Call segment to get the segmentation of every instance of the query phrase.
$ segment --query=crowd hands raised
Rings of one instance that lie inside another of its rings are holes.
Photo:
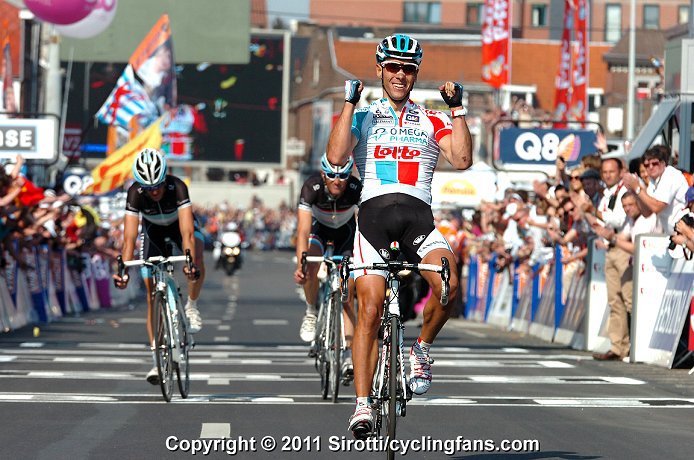
[[[118,241],[119,222],[122,218],[102,220],[95,209],[95,200],[90,197],[77,199],[67,194],[36,186],[25,173],[24,162],[22,156],[17,156],[14,162],[6,163],[0,170],[0,254],[0,265],[5,266],[9,260],[5,257],[14,258],[21,269],[34,269],[23,255],[33,248],[44,244],[53,250],[66,249],[69,263],[73,262],[81,252],[100,253],[107,257],[115,256],[114,241]]]
[[[480,262],[488,262],[496,254],[496,271],[501,272],[516,263],[518,271],[530,274],[540,266],[555,263],[554,254],[556,245],[561,247],[563,270],[563,298],[565,302],[571,278],[584,270],[589,241],[596,239],[596,248],[607,250],[605,271],[610,309],[610,338],[612,345],[609,352],[593,355],[598,360],[624,359],[629,354],[629,316],[631,312],[632,260],[636,235],[648,233],[660,233],[670,236],[670,254],[674,257],[691,257],[694,247],[694,191],[691,174],[676,168],[677,159],[666,145],[656,145],[647,150],[643,156],[626,164],[621,158],[598,154],[582,158],[581,165],[569,170],[561,157],[557,160],[555,177],[533,182],[531,191],[508,189],[502,199],[494,202],[483,202],[472,219],[472,231],[465,243],[465,252],[479,256]],[[605,141],[599,136],[598,148]]]

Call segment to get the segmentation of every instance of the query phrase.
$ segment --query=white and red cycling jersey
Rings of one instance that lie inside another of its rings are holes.
[[[366,107],[357,109],[353,117],[351,130],[358,142],[353,152],[356,165],[362,179],[361,202],[377,196],[393,193],[404,193],[431,204],[431,183],[440,152],[439,141],[452,132],[451,120],[446,114],[440,111],[426,109],[409,100],[398,117],[386,98],[382,98]]]

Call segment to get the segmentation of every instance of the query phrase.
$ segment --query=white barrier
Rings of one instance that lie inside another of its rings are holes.
[[[593,239],[590,243],[589,258],[589,278],[588,289],[586,295],[587,299],[586,316],[584,323],[585,346],[587,350],[600,353],[606,352],[610,349],[611,344],[607,330],[610,309],[607,300],[607,291],[605,275],[606,253],[605,249],[599,249],[596,245],[597,239]]]
[[[494,292],[489,311],[487,315],[487,322],[507,329],[511,325],[512,302],[513,288],[512,279],[507,268],[500,274],[496,274],[495,280],[498,279],[498,284]]]
[[[668,279],[671,275],[672,260],[667,251],[669,240],[667,236],[656,234],[638,235],[636,242],[638,249],[634,261],[634,272],[630,362],[640,362],[655,363],[661,365],[669,365],[671,351],[650,348],[650,344],[654,329],[659,313],[659,307],[664,297],[668,283]]]

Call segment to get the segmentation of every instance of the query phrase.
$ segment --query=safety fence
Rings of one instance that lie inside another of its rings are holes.
[[[586,262],[561,263],[564,255],[561,249],[555,248],[554,260],[546,264],[537,264],[528,269],[517,265],[496,269],[496,257],[481,262],[476,256],[469,257],[465,314],[466,319],[484,322],[537,337],[545,341],[564,344],[575,349],[602,352],[609,350],[608,322],[610,314],[605,275],[606,251],[597,247],[595,239],[591,239]],[[638,235],[635,245],[635,253],[630,262],[633,273],[633,302],[631,318],[631,339],[630,362],[644,362],[670,368],[676,367],[694,354],[694,331],[688,317],[694,317],[694,260],[673,259],[668,250],[669,238],[661,234]]]
[[[108,261],[98,254],[94,255],[83,252],[78,254],[68,253],[64,248],[54,249],[45,244],[29,247],[21,247],[16,240],[12,249],[17,258],[13,257],[8,253],[2,254],[4,258],[4,268],[0,269],[0,330],[7,332],[31,324],[49,323],[65,316],[74,316],[85,312],[127,304],[139,295],[137,281],[129,283],[127,290],[115,290],[111,281],[111,268]],[[132,272],[130,276],[138,276],[137,270]]]

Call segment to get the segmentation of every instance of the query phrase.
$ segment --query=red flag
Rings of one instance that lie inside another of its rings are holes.
[[[510,2],[506,0],[485,0],[484,13],[482,28],[482,79],[496,89],[509,82],[509,66],[511,31],[510,26]]]
[[[581,122],[586,121],[587,101],[588,70],[587,21],[588,4],[586,0],[576,0],[577,4],[575,23],[575,28],[576,50],[574,56],[572,78],[572,92],[569,111],[571,118]]]
[[[14,90],[13,83],[12,66],[10,46],[10,38],[8,34],[3,40],[2,45],[2,71],[3,93],[1,98],[2,102],[2,111],[9,112],[16,112],[19,110]]]
[[[563,29],[561,45],[561,51],[559,67],[555,81],[556,93],[555,91],[554,118],[562,123],[555,123],[554,128],[565,128],[568,116],[569,100],[569,89],[571,85],[571,60],[572,56],[571,51],[571,32],[572,12],[571,0],[565,0],[564,13]]]

